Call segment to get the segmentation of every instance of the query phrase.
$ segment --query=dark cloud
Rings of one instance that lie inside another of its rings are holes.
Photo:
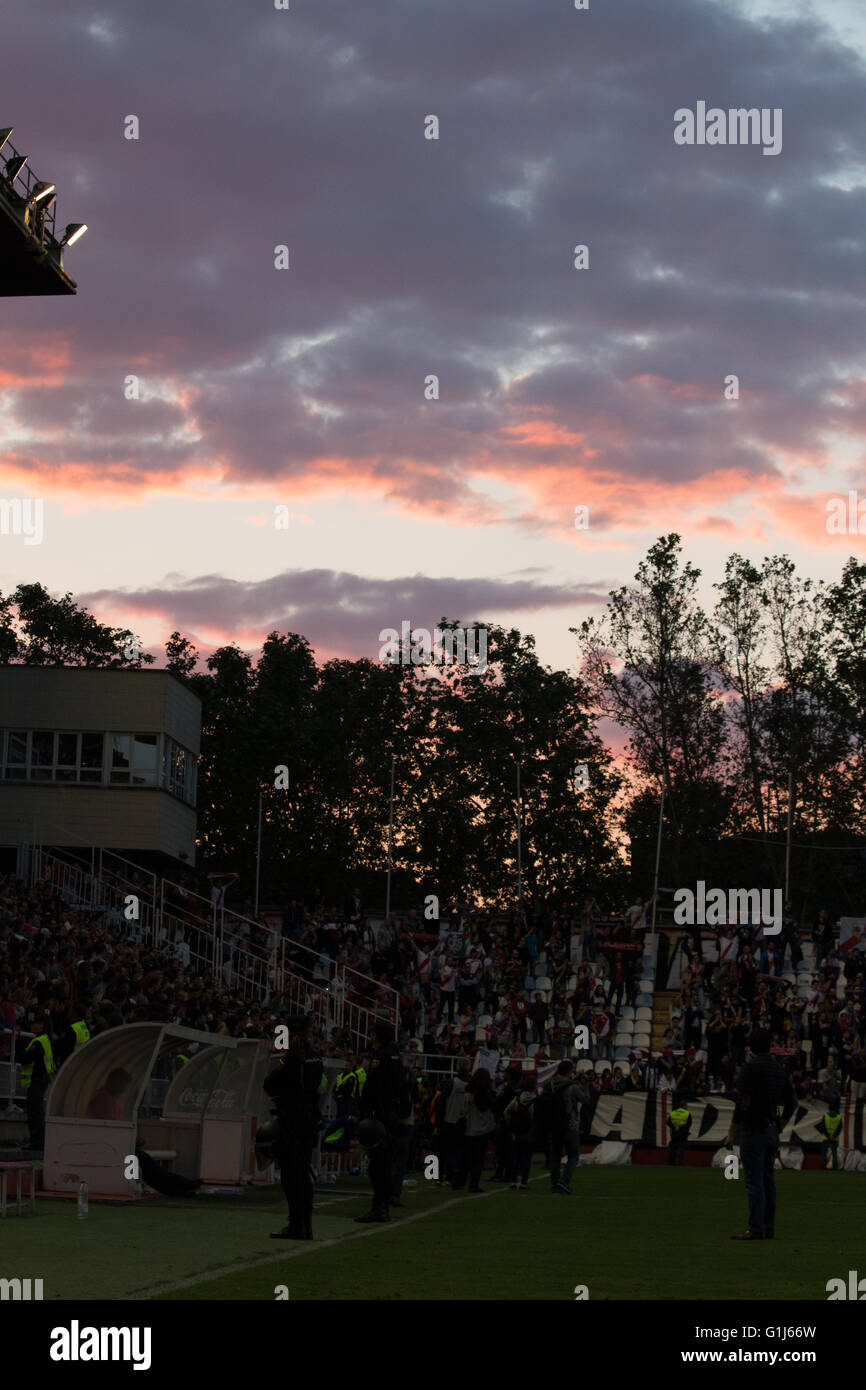
[[[161,587],[91,592],[79,595],[77,601],[97,613],[107,605],[115,615],[122,610],[124,622],[134,627],[137,616],[159,615],[191,636],[203,631],[225,633],[225,641],[237,640],[243,646],[258,645],[270,629],[301,633],[318,649],[374,658],[379,648],[379,632],[388,627],[399,629],[403,619],[431,631],[442,617],[465,624],[505,620],[506,615],[604,604],[610,585],[549,583],[530,570],[500,581],[483,578],[433,578],[420,574],[384,580],[326,569],[289,571],[262,581],[240,582],[215,573],[190,579],[171,574]]]
[[[866,71],[815,19],[758,26],[724,5],[684,0],[623,0],[579,13],[560,0],[295,0],[287,12],[225,0],[113,4],[102,18],[77,0],[34,6],[18,5],[4,41],[6,104],[38,174],[57,180],[61,220],[87,219],[92,231],[66,258],[82,289],[77,300],[11,301],[0,343],[14,352],[21,336],[47,335],[68,348],[63,385],[11,386],[8,413],[25,429],[64,431],[27,447],[33,469],[91,457],[96,475],[148,482],[208,463],[233,482],[340,476],[347,487],[378,489],[408,505],[467,506],[467,475],[485,472],[532,481],[534,470],[570,466],[568,448],[521,445],[502,431],[540,417],[582,434],[599,470],[626,478],[686,482],[729,467],[759,482],[775,475],[777,450],[820,452],[828,429],[860,427],[859,414],[839,408],[839,390],[861,375],[865,191],[835,189],[862,160]],[[768,159],[759,148],[680,148],[673,143],[674,110],[696,103],[783,108],[783,153]],[[121,383],[130,370],[175,393],[173,400],[125,403]],[[721,386],[729,372],[740,376],[743,409],[728,409]],[[590,271],[571,269],[574,244],[590,245]],[[290,246],[292,269],[273,270],[275,244]],[[123,140],[123,117],[140,116],[141,140]],[[427,374],[440,376],[441,401],[423,401]],[[423,140],[423,118],[440,116],[441,140]]]

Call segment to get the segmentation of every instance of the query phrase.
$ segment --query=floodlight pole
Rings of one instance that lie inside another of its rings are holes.
[[[254,916],[258,919],[259,901],[260,865],[262,828],[262,793],[259,789],[258,804],[258,825],[256,859],[255,896]]]
[[[655,933],[656,925],[656,914],[658,895],[658,885],[664,810],[666,781],[663,774],[658,827],[656,857],[655,866],[652,922],[652,932]]]
[[[789,901],[790,893],[790,863],[792,832],[793,810],[793,762],[789,766],[788,791],[788,807],[786,843],[785,878],[785,901]]]
[[[518,878],[518,903],[522,902],[522,808],[521,785],[521,762],[517,761],[516,779],[517,801],[517,856]]]
[[[385,919],[387,925],[390,915],[391,883],[392,867],[393,818],[395,769],[395,759],[392,754],[391,766],[389,810],[388,856],[386,899],[386,910]]]

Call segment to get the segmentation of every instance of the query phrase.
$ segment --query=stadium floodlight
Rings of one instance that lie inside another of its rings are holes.
[[[56,195],[56,188],[55,184],[42,181],[38,181],[31,189],[27,202],[34,205],[43,204],[47,207]]]
[[[13,133],[14,128],[10,127],[6,127],[4,128],[0,128],[0,151],[3,148]]]
[[[65,248],[73,245],[82,237],[87,230],[87,224],[68,224],[60,243],[61,247]]]
[[[9,160],[5,166],[5,171],[6,177],[10,182],[14,182],[28,161],[28,156],[19,155]]]

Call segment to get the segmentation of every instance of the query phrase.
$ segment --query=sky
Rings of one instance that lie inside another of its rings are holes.
[[[608,591],[627,582],[658,535],[677,530],[711,600],[728,555],[790,554],[804,574],[833,580],[866,536],[827,534],[826,501],[862,487],[866,392],[864,229],[866,222],[866,13],[861,2],[732,4],[713,0],[551,0],[291,0],[287,10],[237,0],[9,2],[5,14],[1,121],[40,178],[56,182],[58,222],[86,221],[89,232],[65,257],[77,296],[4,299],[0,321],[0,497],[44,500],[42,543],[0,534],[0,590],[33,580],[74,595],[103,621],[136,631],[155,654],[177,628],[205,653],[228,641],[254,652],[270,629],[306,635],[320,657],[378,657],[381,629],[491,621],[533,633],[543,662],[576,670],[573,626],[602,610]],[[698,106],[782,110],[782,151],[768,157],[760,145],[677,145],[674,112]],[[588,268],[574,268],[577,245],[588,247]]]

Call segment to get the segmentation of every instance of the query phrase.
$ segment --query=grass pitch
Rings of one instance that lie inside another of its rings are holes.
[[[286,1285],[291,1300],[574,1300],[576,1285],[587,1285],[590,1300],[826,1300],[826,1281],[866,1267],[866,1204],[860,1175],[828,1172],[778,1172],[777,1240],[764,1243],[733,1242],[729,1237],[747,1226],[744,1180],[726,1180],[721,1169],[581,1166],[573,1177],[571,1198],[551,1196],[546,1175],[535,1165],[529,1192],[483,1182],[484,1195],[474,1196],[420,1181],[404,1193],[404,1210],[394,1211],[391,1226],[356,1226],[352,1219],[370,1206],[367,1181],[317,1189],[313,1242],[272,1242],[268,1235],[287,1218],[280,1189],[250,1191],[241,1195],[152,1200],[133,1207],[91,1205],[87,1221],[77,1221],[75,1202],[37,1201],[37,1217],[8,1217],[0,1231],[0,1277],[43,1278],[45,1300],[274,1300],[276,1285]]]

